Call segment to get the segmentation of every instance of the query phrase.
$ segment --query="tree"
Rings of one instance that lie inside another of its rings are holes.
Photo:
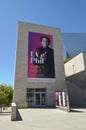
[[[72,59],[70,58],[66,58],[64,62],[65,63],[66,63]]]
[[[1,85],[0,86],[0,101],[1,113],[2,111],[2,107],[6,105],[6,106],[10,105],[10,104],[12,101],[13,94],[13,90],[12,87],[4,84],[3,84]]]

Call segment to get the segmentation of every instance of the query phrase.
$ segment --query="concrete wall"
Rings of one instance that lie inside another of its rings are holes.
[[[17,107],[15,103],[12,103],[11,109],[12,108],[11,121],[16,121],[17,117]]]
[[[65,73],[67,81],[67,86],[69,94],[70,104],[74,106],[75,104],[75,106],[86,107],[86,68],[85,70],[86,66],[86,53],[80,53],[79,55],[75,57],[71,60],[65,64]]]
[[[85,70],[84,60],[83,55],[83,53],[81,53],[75,57],[69,61],[70,62],[65,63],[64,68],[65,66],[65,76],[68,77],[78,73]]]
[[[84,61],[85,67],[85,71],[86,69],[86,53],[83,53]]]
[[[20,107],[27,107],[26,94],[26,88],[46,88],[47,90],[47,105],[50,106],[54,106],[55,104],[54,95],[55,91],[60,90],[66,89],[65,77],[64,70],[63,59],[62,52],[61,35],[60,29],[56,28],[49,27],[45,26],[43,26],[32,24],[27,23],[19,22],[18,31],[18,39],[17,43],[16,58],[15,73],[14,90],[13,101]],[[54,52],[55,68],[55,72],[56,78],[54,82],[29,82],[27,79],[28,57],[28,32],[35,32],[48,34],[53,35],[53,39],[54,45],[53,44]]]
[[[80,86],[74,83],[69,80],[67,80],[68,91],[69,95],[70,106],[75,106],[84,107],[85,106],[84,99],[84,95],[83,97],[84,91],[84,90],[79,87]]]

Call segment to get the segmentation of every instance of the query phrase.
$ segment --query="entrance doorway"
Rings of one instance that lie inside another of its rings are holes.
[[[44,93],[39,92],[41,93],[35,93],[35,105],[46,105],[46,94]]]
[[[30,107],[41,107],[46,106],[46,89],[44,88],[27,88],[27,100]]]

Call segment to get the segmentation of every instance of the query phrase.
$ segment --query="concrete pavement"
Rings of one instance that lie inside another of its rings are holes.
[[[11,121],[11,116],[9,112],[6,114],[7,113],[0,114],[0,130],[86,130],[86,109],[74,109],[70,112],[68,112],[70,113],[66,112],[56,109],[19,109],[19,114],[20,112],[21,118],[23,120],[17,121]]]

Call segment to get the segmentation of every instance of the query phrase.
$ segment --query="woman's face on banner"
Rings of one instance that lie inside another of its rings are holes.
[[[47,39],[45,38],[43,38],[41,42],[43,47],[46,48],[49,44]]]

